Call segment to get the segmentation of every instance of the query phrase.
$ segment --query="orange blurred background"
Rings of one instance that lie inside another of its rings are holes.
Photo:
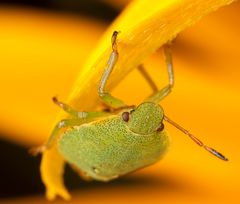
[[[184,135],[172,127],[166,124],[170,134],[172,143],[169,151],[163,160],[152,166],[109,183],[101,183],[97,182],[87,183],[81,180],[68,168],[66,175],[67,185],[73,194],[72,202],[95,203],[197,203],[239,203],[240,162],[239,157],[239,140],[240,90],[240,37],[240,2],[220,9],[204,18],[195,25],[180,34],[173,45],[173,57],[175,69],[175,86],[173,92],[161,104],[164,108],[167,115],[184,126],[209,145],[214,147],[229,157],[230,161],[226,163],[217,159],[198,147]],[[0,202],[30,202],[39,203],[46,202],[44,195],[44,190],[39,177],[39,158],[33,158],[27,154],[27,147],[41,144],[47,139],[59,110],[51,101],[51,97],[57,95],[62,101],[66,99],[77,76],[86,59],[108,25],[118,13],[117,7],[112,7],[107,4],[93,1],[83,3],[75,1],[47,1],[40,3],[21,2],[17,4],[13,1],[0,5],[0,90],[1,94],[0,109],[0,160],[1,164],[0,177]],[[113,90],[113,94],[124,100],[129,104],[139,104],[151,91],[147,84],[136,70],[131,73]],[[167,76],[162,53],[160,49],[144,63],[157,85],[161,87],[167,83]],[[65,202],[59,199],[54,202],[60,203]]]

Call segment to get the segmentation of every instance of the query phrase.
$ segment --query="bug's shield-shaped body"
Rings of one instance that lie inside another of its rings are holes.
[[[69,129],[63,134],[58,143],[60,152],[69,163],[73,164],[88,175],[94,179],[104,181],[111,180],[120,176],[157,162],[163,155],[165,153],[169,143],[168,137],[165,130],[159,131],[156,130],[147,134],[139,134],[134,132],[129,128],[128,123],[123,120],[120,112],[120,114],[110,116],[79,126],[75,126],[71,129]]]

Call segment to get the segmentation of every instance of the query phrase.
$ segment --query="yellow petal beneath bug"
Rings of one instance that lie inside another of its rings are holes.
[[[140,1],[135,1],[128,6],[114,23],[109,28],[96,48],[88,60],[80,74],[73,90],[69,98],[69,104],[80,110],[90,110],[95,108],[100,103],[97,92],[98,83],[111,51],[110,41],[113,30],[121,31],[118,40],[119,59],[109,81],[108,88],[111,89],[133,69],[143,62],[145,58],[156,51],[162,45],[175,37],[178,33],[194,23],[202,17],[210,12],[215,10],[221,6],[231,3],[233,0],[180,0],[158,1],[142,0]],[[64,165],[61,160],[54,166],[49,166],[46,164],[53,162],[52,156],[58,154],[55,149],[51,149],[43,154],[41,169],[42,176],[47,187],[47,194],[49,199],[53,199],[57,194],[65,198],[69,198],[63,192],[66,190],[62,184],[62,172]],[[61,173],[55,175],[56,169]],[[63,118],[62,113],[59,118]]]
[[[42,179],[43,181],[46,186],[47,190],[46,195],[49,200],[53,200],[56,196],[56,195],[60,195],[62,197],[66,200],[69,200],[71,197],[64,185],[63,177],[64,169],[64,164],[65,162],[59,154],[57,149],[56,146],[52,146],[54,147],[49,150],[45,151],[44,154],[41,164],[41,170],[40,168]],[[49,170],[53,170],[54,171],[49,171]]]

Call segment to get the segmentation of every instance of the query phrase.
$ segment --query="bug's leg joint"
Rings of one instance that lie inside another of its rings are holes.
[[[57,125],[57,128],[63,128],[65,125],[65,120],[61,120]]]

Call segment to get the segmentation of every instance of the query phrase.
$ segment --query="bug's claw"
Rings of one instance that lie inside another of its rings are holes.
[[[43,146],[35,147],[34,147],[30,149],[29,148],[29,153],[34,156],[36,156],[42,153],[46,150],[46,146],[44,144]]]
[[[56,96],[52,98],[52,101],[61,108],[65,109],[66,108],[66,104],[63,103],[59,101],[57,97]]]
[[[112,40],[111,38],[112,44],[112,50],[116,52],[117,52],[117,42],[116,44],[118,34],[119,32],[118,31],[114,31],[112,35]]]
[[[58,105],[59,103],[57,96],[53,96],[55,97],[52,97],[52,101],[56,104]]]

